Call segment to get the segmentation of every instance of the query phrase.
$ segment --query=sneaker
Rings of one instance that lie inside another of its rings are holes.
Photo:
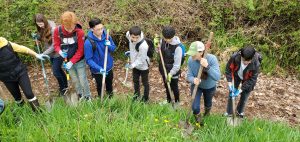
[[[228,114],[226,111],[223,115],[225,117],[232,117],[232,114]]]
[[[169,101],[165,100],[161,102],[159,102],[159,105],[163,106],[164,105],[168,104],[168,102]]]
[[[244,118],[244,113],[238,113],[237,111],[237,116],[240,118]]]
[[[5,106],[4,102],[0,99],[0,115],[4,112],[5,108]]]

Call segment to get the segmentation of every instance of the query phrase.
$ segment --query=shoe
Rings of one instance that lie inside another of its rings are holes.
[[[40,105],[37,99],[33,99],[35,100],[29,101],[29,103],[33,111],[36,112],[36,111],[41,109],[39,109],[40,107]]]
[[[223,115],[225,117],[232,117],[232,114],[228,114],[226,111]]]
[[[168,104],[168,102],[169,101],[165,100],[161,102],[159,102],[159,105],[163,106],[164,105]]]
[[[204,126],[204,122],[202,118],[201,119],[201,114],[200,113],[198,114],[194,114],[194,115],[196,122],[197,123],[201,125],[199,126]]]
[[[0,98],[0,115],[4,112],[5,108],[4,100],[3,102]]]
[[[21,100],[17,101],[15,101],[19,107],[20,107],[24,106],[25,102],[22,98]]]
[[[244,113],[238,113],[237,111],[237,117],[242,118],[244,118]]]

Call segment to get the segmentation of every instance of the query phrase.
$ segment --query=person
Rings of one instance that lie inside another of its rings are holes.
[[[163,39],[161,39],[158,47],[160,51],[161,50],[165,66],[167,73],[167,78],[164,74],[163,67],[160,59],[159,62],[159,71],[162,76],[166,90],[167,97],[167,101],[169,104],[172,100],[171,99],[170,92],[169,92],[167,87],[167,83],[170,83],[170,86],[175,98],[175,108],[179,106],[180,98],[179,94],[180,95],[178,86],[179,76],[181,72],[180,70],[182,59],[182,52],[183,52],[180,46],[178,45],[181,43],[179,37],[175,36],[176,33],[174,28],[169,26],[165,26],[162,31]]]
[[[37,29],[38,33],[37,32],[39,38],[37,39],[41,42],[44,43],[44,52],[41,54],[45,55],[49,55],[52,66],[52,70],[53,74],[57,80],[58,81],[59,89],[59,95],[62,96],[65,92],[68,87],[68,84],[65,72],[63,71],[61,67],[63,62],[63,58],[57,53],[54,50],[53,41],[52,43],[53,32],[56,26],[56,25],[53,21],[47,20],[45,16],[42,14],[36,14],[34,17],[34,22]]]
[[[110,35],[108,40],[106,40],[107,32],[104,26],[99,18],[94,18],[89,21],[89,24],[90,30],[88,33],[86,41],[85,39],[84,48],[85,48],[84,53],[85,58],[87,63],[90,67],[91,73],[92,71],[92,76],[95,78],[97,91],[98,93],[98,97],[101,98],[102,80],[104,74],[108,74],[105,77],[106,92],[110,98],[112,97],[113,93],[113,57],[110,55],[115,51],[116,47]],[[107,60],[107,65],[106,70],[104,70],[105,50],[106,46],[108,47]]]
[[[240,94],[241,96],[236,109],[237,115],[238,117],[243,118],[244,114],[245,106],[251,91],[254,89],[257,79],[259,73],[260,65],[260,61],[261,57],[259,53],[255,51],[254,47],[251,45],[246,45],[241,49],[237,52],[232,55],[227,63],[225,72],[227,81],[228,82],[229,94],[232,94],[233,92],[234,97],[235,97]],[[224,116],[231,116],[232,114],[232,105],[231,101],[233,96],[229,95],[228,100],[227,107],[227,111]],[[239,92],[239,86],[241,83],[241,92]]]
[[[4,112],[5,108],[5,105],[3,100],[1,98],[0,101],[0,115]]]
[[[91,94],[86,74],[84,55],[84,32],[81,28],[81,26],[77,23],[79,23],[76,16],[73,12],[67,11],[60,16],[61,25],[57,26],[54,30],[53,40],[54,44],[54,48],[57,54],[58,53],[64,60],[68,60],[63,65],[66,70],[69,71],[70,76],[73,84],[75,84],[75,88],[77,93],[81,100],[85,99],[86,100],[90,100],[91,98]]]
[[[3,37],[0,37],[0,81],[2,81],[8,90],[14,98],[15,102],[20,106],[23,106],[25,102],[23,101],[21,93],[20,88],[22,89],[24,94],[28,100],[29,103],[33,111],[35,111],[40,107],[37,97],[33,93],[27,70],[26,66],[22,63],[20,59],[16,53],[24,53],[29,54],[37,58],[37,59],[44,60],[50,57],[42,54],[38,54],[32,50],[26,47],[9,41]]]
[[[204,115],[204,117],[209,115],[212,107],[212,99],[215,94],[216,90],[216,84],[218,80],[220,80],[221,73],[220,72],[218,60],[216,56],[212,54],[207,54],[206,57],[203,57],[205,49],[205,45],[200,41],[196,41],[192,43],[189,49],[189,50],[186,54],[191,56],[188,59],[188,70],[186,79],[191,85],[191,93],[192,95],[195,85],[199,85],[197,89],[196,95],[193,103],[192,106],[193,113],[197,122],[201,124],[203,127],[203,120],[201,119],[200,108],[200,100],[203,93],[205,110]],[[198,74],[200,68],[203,68],[202,75],[201,73],[201,78],[197,78]]]
[[[129,51],[125,52],[126,55],[130,57],[130,63],[126,64],[125,68],[133,69],[132,76],[133,76],[134,90],[134,95],[133,99],[136,100],[140,95],[140,76],[144,87],[144,94],[142,98],[142,101],[147,102],[149,99],[149,89],[150,91],[149,82],[149,78],[148,80],[149,72],[150,59],[147,55],[148,49],[149,47],[145,39],[144,40],[144,35],[140,28],[141,27],[136,26],[132,26],[128,32],[127,30],[126,36],[129,41]]]

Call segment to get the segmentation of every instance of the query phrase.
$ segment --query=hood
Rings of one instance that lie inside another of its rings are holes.
[[[8,42],[4,37],[0,37],[0,48],[1,48],[7,45],[8,43]]]
[[[178,36],[174,36],[172,39],[172,40],[169,44],[173,45],[177,45],[181,43],[181,42]]]

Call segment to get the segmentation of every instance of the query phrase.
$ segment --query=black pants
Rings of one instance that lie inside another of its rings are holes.
[[[106,93],[111,97],[113,94],[113,70],[110,70],[106,76],[105,82],[106,88]],[[103,78],[102,74],[92,74],[93,78],[94,77],[96,81],[97,93],[98,91],[98,96],[101,97],[102,82],[102,78]]]
[[[175,98],[175,102],[179,102],[180,101],[179,96],[178,81],[179,81],[178,77],[177,79],[173,79],[172,77],[170,84],[170,86]],[[171,100],[172,102],[171,98],[170,93],[169,93],[165,77],[164,76],[163,74],[162,78],[163,76],[164,85],[166,89],[167,96],[167,100],[170,104]]]
[[[3,82],[16,101],[18,101],[22,100],[21,92],[19,86],[20,86],[24,93],[27,99],[31,99],[35,97],[33,93],[31,85],[27,71],[23,72],[22,73],[16,81]]]
[[[135,68],[133,70],[133,75],[134,91],[135,96],[134,100],[135,99],[140,96],[140,77],[141,75],[141,79],[144,87],[144,94],[142,100],[144,101],[148,101],[149,99],[149,88],[150,90],[148,77],[149,73],[149,69],[147,70],[139,70]]]

